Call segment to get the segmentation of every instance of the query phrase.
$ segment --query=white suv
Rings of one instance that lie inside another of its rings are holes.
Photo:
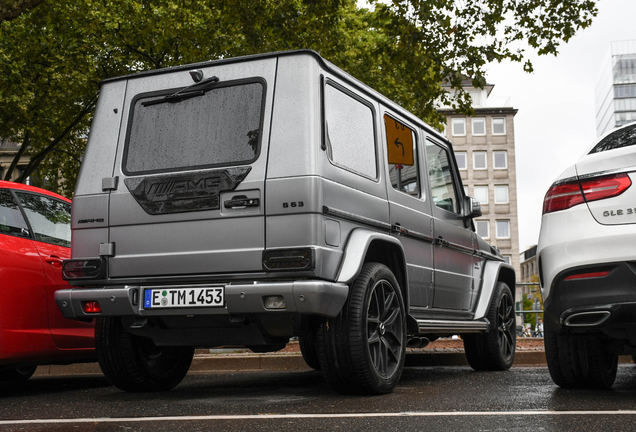
[[[610,388],[616,378],[618,354],[634,354],[636,350],[636,251],[636,187],[631,186],[636,179],[636,124],[630,124],[615,130],[601,138],[580,160],[563,172],[547,193],[544,201],[542,224],[538,248],[539,272],[545,312],[545,344],[548,367],[555,383],[562,387]]]

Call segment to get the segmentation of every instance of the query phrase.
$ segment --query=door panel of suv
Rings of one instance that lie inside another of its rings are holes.
[[[120,178],[120,187],[111,193],[109,216],[110,226],[109,241],[114,244],[115,256],[109,259],[109,277],[224,273],[261,271],[264,245],[264,183],[276,64],[276,59],[265,59],[246,68],[231,63],[202,69],[205,79],[215,76],[220,80],[186,90],[193,82],[187,70],[180,74],[160,75],[142,80],[129,79],[117,154],[113,175]],[[173,97],[180,90],[176,101],[164,102],[166,96]]]
[[[384,124],[387,177],[387,191],[390,209],[390,221],[395,234],[402,244],[406,255],[409,284],[409,297],[411,306],[422,307],[431,306],[433,298],[432,284],[433,268],[433,238],[431,234],[431,205],[426,193],[427,189],[420,172],[421,154],[418,150],[415,129],[408,126],[405,121],[392,114],[385,114],[383,118]]]
[[[469,310],[473,288],[473,267],[476,259],[472,253],[472,231],[465,228],[465,221],[462,216],[461,193],[451,158],[451,153],[448,148],[440,144],[426,140],[426,157],[433,205],[434,225],[434,236],[436,240],[434,260],[435,274],[433,308],[464,310]]]

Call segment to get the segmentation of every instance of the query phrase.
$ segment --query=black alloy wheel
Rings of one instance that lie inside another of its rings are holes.
[[[465,353],[470,366],[474,369],[479,371],[508,370],[513,364],[516,345],[516,321],[513,296],[507,284],[498,282],[493,293],[491,303],[486,317],[492,325],[488,333],[473,333],[463,335]]]
[[[497,319],[497,329],[499,337],[499,342],[498,346],[500,351],[501,358],[508,362],[514,356],[516,343],[516,325],[515,321],[516,317],[514,311],[514,304],[511,295],[508,293],[502,293],[497,310],[498,321]]]
[[[405,333],[402,323],[405,318],[395,287],[383,279],[376,282],[371,291],[371,297],[367,315],[367,332],[368,348],[372,363],[377,373],[384,377],[388,377],[395,373],[396,369],[400,366],[402,346],[405,339]]]
[[[316,333],[316,343],[321,370],[328,383],[338,392],[346,394],[384,394],[393,391],[401,376],[404,363],[407,338],[405,306],[400,288],[396,278],[389,268],[379,263],[365,263],[358,277],[351,286],[348,299],[339,315],[322,322]]]

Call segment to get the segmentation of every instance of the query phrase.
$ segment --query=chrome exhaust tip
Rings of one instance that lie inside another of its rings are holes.
[[[426,347],[429,343],[429,339],[420,337],[412,337],[408,340],[407,344],[407,348],[422,348]]]
[[[567,317],[564,322],[564,325],[568,327],[587,327],[596,326],[601,324],[607,320],[611,316],[611,312],[607,311],[595,311],[591,312],[582,312],[573,314]]]

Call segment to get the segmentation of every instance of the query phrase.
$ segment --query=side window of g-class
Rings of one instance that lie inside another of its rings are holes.
[[[461,206],[459,200],[459,195],[454,181],[449,150],[432,142],[427,140],[426,143],[426,153],[430,185],[431,185],[431,197],[434,204],[439,208],[457,214],[461,213]]]

